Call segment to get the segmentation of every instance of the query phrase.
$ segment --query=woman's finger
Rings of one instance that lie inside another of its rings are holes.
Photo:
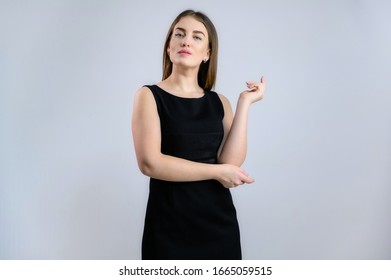
[[[262,76],[260,82],[265,88],[266,85],[266,81],[264,77],[265,76]]]
[[[243,176],[241,179],[242,182],[245,183],[250,184],[254,182],[255,182],[255,180],[247,176]]]

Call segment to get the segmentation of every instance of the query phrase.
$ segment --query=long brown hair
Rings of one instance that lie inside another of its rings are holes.
[[[193,17],[200,22],[203,23],[208,33],[209,43],[210,56],[208,62],[202,62],[199,69],[198,74],[198,83],[200,87],[206,90],[211,90],[214,86],[216,81],[217,69],[218,43],[218,38],[216,30],[212,22],[206,15],[201,12],[197,12],[193,10],[185,10],[177,16],[171,25],[167,34],[164,46],[163,57],[163,75],[162,80],[164,80],[170,76],[172,72],[172,63],[168,54],[167,51],[175,25],[184,17],[189,16]]]

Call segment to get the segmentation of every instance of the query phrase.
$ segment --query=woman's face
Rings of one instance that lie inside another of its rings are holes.
[[[172,62],[175,65],[190,67],[198,67],[204,59],[208,60],[210,53],[208,46],[209,46],[209,40],[207,31],[204,25],[193,17],[189,16],[186,16],[179,21],[175,26],[172,33],[168,49],[169,55]]]

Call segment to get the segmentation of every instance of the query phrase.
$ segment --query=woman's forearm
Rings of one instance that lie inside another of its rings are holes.
[[[228,163],[237,166],[241,166],[246,158],[247,148],[247,138],[248,116],[249,109],[252,104],[262,99],[264,95],[266,87],[265,80],[262,75],[260,82],[246,82],[248,90],[242,92],[238,100],[235,114],[226,139],[221,150],[218,160],[219,163]]]
[[[204,180],[215,179],[219,179],[217,175],[220,174],[218,170],[219,166],[214,164],[210,164],[202,163],[191,161],[184,159],[163,154],[159,154],[156,158],[149,160],[151,161],[140,162],[139,166],[143,174],[150,177],[157,179],[176,182],[184,182]]]
[[[212,179],[219,181],[225,187],[233,187],[245,183],[251,183],[254,181],[236,164],[211,164],[201,163],[167,155],[161,153],[161,138],[160,121],[156,104],[151,91],[146,88],[142,88],[136,92],[132,120],[132,132],[138,165],[142,173],[152,178],[176,182],[209,180]],[[229,122],[229,127],[226,131],[230,131],[232,116]]]
[[[220,164],[221,163],[226,163],[231,164],[237,166],[241,166],[246,158],[247,148],[247,137],[248,115],[249,108],[251,104],[247,101],[242,98],[239,98],[236,109],[231,128],[225,142],[218,160]]]
[[[227,164],[210,164],[195,162],[167,155],[160,154],[153,163],[145,163],[139,162],[140,170],[146,175],[152,178],[168,181],[177,182],[186,182],[208,180],[210,179],[219,181],[224,187],[229,188],[237,186],[246,183],[250,184],[255,181],[247,175],[244,170],[236,166]]]

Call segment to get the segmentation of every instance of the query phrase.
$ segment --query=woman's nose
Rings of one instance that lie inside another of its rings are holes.
[[[189,40],[187,36],[185,36],[182,41],[182,46],[189,46],[190,44]]]

